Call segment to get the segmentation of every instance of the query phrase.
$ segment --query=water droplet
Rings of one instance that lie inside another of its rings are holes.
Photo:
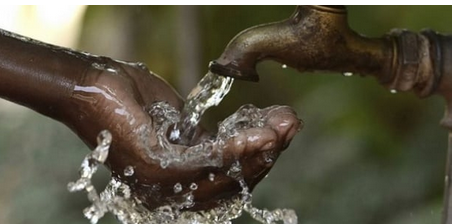
[[[186,197],[187,200],[192,202],[194,198],[194,195],[191,193],[189,193]]]
[[[161,168],[166,169],[169,165],[170,162],[167,160],[161,160],[160,163]]]
[[[160,184],[153,184],[151,188],[152,191],[157,192],[155,191],[160,191],[161,189],[161,188]]]
[[[174,193],[178,193],[182,191],[182,185],[179,183],[177,183],[175,184],[173,190],[174,188]]]
[[[234,178],[238,180],[240,178],[242,169],[241,164],[240,165],[239,161],[235,161],[231,166],[227,173],[227,175]]]
[[[189,208],[193,207],[195,203],[194,202],[194,194],[193,196],[192,192],[190,192],[184,195],[185,201],[181,204],[183,208]]]
[[[192,190],[197,190],[198,186],[196,183],[191,183],[190,187],[188,187]]]
[[[106,130],[102,130],[98,135],[97,140],[97,144],[103,146],[110,145],[112,141],[112,136],[110,132]]]
[[[96,63],[92,63],[91,66],[96,69],[103,70],[105,65],[103,65]]]
[[[354,76],[353,75],[353,73],[351,72],[345,72],[344,71],[343,76],[348,77]]]
[[[294,210],[288,209],[283,209],[283,220],[284,224],[297,224],[298,222],[298,218]]]
[[[134,168],[131,166],[126,166],[124,170],[124,176],[132,176],[134,173]]]
[[[214,181],[215,177],[215,174],[214,173],[210,173],[208,179],[209,177],[209,179],[211,182]]]
[[[237,161],[233,163],[230,168],[230,171],[236,173],[241,171],[241,166],[239,162],[240,161]]]
[[[72,182],[68,183],[67,187],[70,192],[75,192],[80,191],[84,189],[91,184],[91,183],[90,179],[86,178],[82,178],[75,182]]]
[[[172,130],[170,134],[169,139],[173,141],[174,142],[176,142],[179,138],[180,140],[180,132],[179,128],[176,128]]]
[[[286,69],[287,67],[287,65],[286,64],[282,64],[281,68],[282,66],[282,69]]]
[[[251,194],[247,192],[248,193],[242,193],[242,201],[245,203],[251,203],[252,201],[252,194]]]
[[[92,54],[84,51],[80,51],[78,52],[85,56],[90,57],[99,57],[97,56]]]
[[[91,223],[97,223],[99,219],[103,217],[104,214],[101,212],[93,205],[83,210],[85,217],[89,219]]]
[[[115,69],[111,67],[107,67],[109,68],[106,68],[106,71],[114,73],[118,73],[119,72]]]
[[[393,94],[396,94],[397,92],[397,90],[396,89],[392,89],[389,91]]]
[[[273,163],[274,161],[272,157],[270,156],[266,156],[268,155],[264,156],[264,161],[267,163]]]
[[[139,68],[143,70],[148,71],[149,70],[145,63],[141,62],[137,62],[135,65]]]

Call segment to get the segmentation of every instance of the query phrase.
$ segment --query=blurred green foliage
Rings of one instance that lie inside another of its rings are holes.
[[[351,223],[382,224],[431,224],[440,222],[447,143],[447,132],[437,124],[443,114],[443,102],[439,96],[419,100],[413,93],[392,94],[370,77],[353,76],[349,77],[329,73],[301,74],[291,69],[283,69],[276,62],[263,62],[257,67],[261,77],[260,84],[236,81],[230,93],[220,106],[209,110],[202,123],[213,130],[218,122],[236,110],[240,105],[251,103],[261,107],[277,104],[292,105],[306,125],[279,160],[269,175],[254,191],[254,205],[270,209],[284,207],[296,209],[300,223],[309,224]],[[89,204],[83,194],[71,194],[66,191],[66,184],[77,177],[77,169],[88,149],[66,127],[32,112],[0,114],[0,180],[1,185],[0,202],[8,202],[0,222],[14,224],[37,223],[89,223],[83,218],[82,209]],[[177,17],[188,7],[166,6],[93,6],[88,8],[84,20],[79,49],[124,60],[145,62],[149,68],[176,86],[177,80],[184,71],[178,58],[178,39],[189,27],[180,28]],[[254,25],[285,19],[294,11],[294,6],[203,6],[193,8],[200,34],[201,70],[205,69],[209,61],[218,57],[231,38],[242,30]],[[451,6],[349,6],[349,25],[358,32],[367,36],[379,37],[393,28],[405,28],[416,31],[428,27],[443,33],[452,33]],[[98,175],[100,187],[109,175],[105,172]],[[100,223],[115,223],[113,216],[100,220]],[[251,219],[244,217],[235,223],[249,223]],[[205,74],[198,74],[197,80]]]

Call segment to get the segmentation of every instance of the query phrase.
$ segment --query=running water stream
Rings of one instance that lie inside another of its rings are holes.
[[[188,145],[193,137],[196,127],[205,111],[212,106],[217,106],[227,94],[229,92],[234,80],[234,78],[217,75],[209,71],[199,82],[195,88],[190,92],[188,96],[181,114],[180,121],[175,126],[170,135],[170,140],[183,145]]]
[[[82,163],[79,171],[80,177],[77,181],[69,183],[68,188],[69,192],[86,191],[89,200],[92,204],[83,211],[84,215],[92,223],[96,223],[108,212],[112,213],[122,224],[187,223],[228,223],[242,215],[243,211],[259,222],[270,224],[280,221],[286,224],[297,224],[297,217],[294,211],[289,209],[278,209],[271,211],[256,208],[252,206],[252,196],[243,178],[241,164],[236,160],[226,174],[238,181],[242,189],[239,195],[211,210],[195,212],[181,210],[193,206],[194,196],[192,192],[197,190],[198,186],[194,183],[190,187],[190,191],[184,195],[184,200],[176,204],[162,206],[152,211],[145,208],[140,200],[132,196],[128,185],[113,177],[102,192],[98,194],[91,182],[92,177],[99,165],[105,162],[112,139],[111,134],[107,131],[102,131],[98,137],[98,147],[86,156]],[[152,127],[156,130],[157,138],[157,145],[149,148],[147,152],[150,157],[159,161],[161,168],[165,169],[169,164],[186,163],[195,164],[199,166],[222,166],[222,146],[228,138],[236,135],[239,130],[255,127],[263,127],[267,117],[262,115],[261,110],[252,105],[244,105],[233,114],[220,123],[216,137],[205,140],[197,145],[189,146],[182,152],[177,148],[190,142],[195,128],[204,112],[210,107],[218,104],[228,92],[233,82],[233,78],[218,76],[209,72],[198,84],[189,95],[185,106],[181,114],[166,102],[158,102],[153,105],[149,112],[153,119]],[[124,169],[124,176],[133,176],[135,171],[132,163]],[[174,193],[182,191],[182,185],[176,181],[174,187]],[[211,173],[207,177],[210,181],[214,181],[215,175]],[[213,157],[212,150],[218,150],[217,157]],[[170,138],[166,135],[171,127]],[[278,105],[270,109],[278,109]]]

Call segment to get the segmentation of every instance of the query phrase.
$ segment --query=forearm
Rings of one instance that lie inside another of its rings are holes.
[[[25,106],[49,117],[57,119],[61,114],[61,108],[67,104],[72,94],[75,85],[81,81],[86,70],[91,65],[90,58],[81,54],[62,48],[42,43],[22,37],[0,29],[0,97],[21,105]]]

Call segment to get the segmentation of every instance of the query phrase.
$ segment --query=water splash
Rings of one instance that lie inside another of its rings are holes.
[[[129,186],[113,177],[102,192],[98,194],[91,182],[91,180],[99,165],[105,162],[112,139],[111,134],[107,131],[102,131],[98,138],[98,145],[95,150],[87,155],[83,161],[79,172],[80,178],[76,181],[68,184],[69,192],[85,191],[92,205],[83,210],[85,216],[94,224],[107,213],[111,213],[123,224],[197,223],[228,223],[242,215],[244,211],[257,221],[268,224],[275,223],[281,221],[285,224],[293,224],[298,222],[294,210],[278,209],[271,211],[256,208],[252,206],[252,195],[242,175],[242,165],[235,161],[226,174],[238,181],[242,189],[240,194],[230,200],[220,201],[218,207],[205,211],[191,212],[185,210],[194,206],[194,191],[198,190],[198,186],[195,182],[183,187],[180,183],[175,183],[173,190],[175,194],[181,193],[186,186],[189,191],[181,195],[181,200],[155,209],[151,211],[145,208],[140,200],[132,196]],[[237,135],[240,130],[263,126],[268,116],[262,110],[252,105],[244,105],[233,114],[219,124],[217,135],[197,143],[191,142],[196,126],[205,110],[219,103],[228,92],[233,82],[233,78],[223,77],[208,73],[191,93],[181,114],[167,102],[156,102],[149,108],[148,112],[152,118],[152,125],[143,124],[138,131],[143,137],[143,145],[148,156],[157,161],[163,169],[173,165],[178,166],[183,165],[187,166],[204,167],[210,166],[223,167],[223,146],[228,139]],[[133,165],[128,165],[123,171],[125,176],[133,176],[135,171]],[[149,135],[151,131],[155,131],[157,142],[153,145],[149,144]],[[213,183],[216,174],[210,173],[207,178]],[[278,109],[278,105],[265,110]]]
[[[348,77],[350,77],[354,75],[352,72],[343,72],[343,74],[342,72],[343,76]]]
[[[242,175],[242,166],[238,161],[232,164],[227,174],[239,182],[242,190],[238,196],[226,201],[221,201],[218,207],[204,211],[192,212],[183,210],[194,206],[194,196],[192,192],[197,190],[198,186],[194,183],[187,187],[190,191],[182,195],[182,201],[159,207],[152,211],[147,210],[139,199],[132,196],[128,185],[113,177],[102,192],[98,194],[91,182],[92,178],[98,167],[107,159],[108,149],[112,141],[112,137],[108,131],[102,131],[98,138],[98,145],[94,151],[89,153],[82,162],[79,180],[68,184],[69,192],[85,191],[92,205],[83,210],[85,216],[94,224],[108,212],[112,213],[122,224],[191,223],[222,223],[229,224],[244,213],[248,213],[254,219],[262,223],[276,223],[281,221],[285,224],[292,224],[297,223],[297,216],[293,210],[285,209],[277,209],[272,211],[257,208],[252,205],[252,195]],[[182,153],[171,155],[175,158],[161,156],[161,158],[168,158],[167,164],[185,160],[198,161],[202,158],[206,159],[207,153],[213,151],[212,144],[219,144],[229,138],[236,135],[238,130],[254,127],[262,127],[267,117],[263,115],[262,111],[252,105],[245,105],[236,112],[220,123],[217,137],[188,148],[189,154]],[[175,116],[173,109],[167,104],[160,102],[155,105],[158,111],[153,113],[162,115],[161,119],[155,118],[155,122],[164,123]],[[157,131],[162,135],[160,147],[171,147],[162,149],[166,152],[170,151],[174,153],[178,151],[173,143],[168,143],[165,132]],[[173,191],[178,194],[184,189],[180,183],[175,183]],[[210,181],[214,181],[215,175],[211,173],[207,176]],[[130,173],[132,169],[128,165],[123,172]],[[277,105],[267,110],[279,109]],[[165,113],[159,110],[171,110]],[[169,127],[162,123],[160,127]]]
[[[242,168],[240,163],[237,160],[230,168],[227,174],[238,181],[242,189],[240,193],[241,197],[240,203],[242,204],[242,209],[250,215],[254,219],[262,223],[267,224],[275,223],[281,220],[285,224],[297,224],[298,220],[297,216],[294,210],[288,209],[277,209],[270,211],[266,209],[261,209],[257,208],[252,205],[252,196],[246,183],[241,173]]]
[[[195,190],[199,189],[198,188],[198,185],[195,183],[191,183],[190,187],[189,188],[194,191]]]
[[[124,171],[124,176],[132,176],[134,173],[134,168],[132,166],[128,166],[124,169],[123,173]]]
[[[228,139],[237,135],[240,130],[264,126],[264,121],[268,118],[263,115],[262,110],[250,104],[242,106],[234,113],[228,117],[218,125],[218,133],[214,137],[205,139],[198,144],[191,146],[183,146],[170,141],[167,134],[170,127],[179,121],[179,112],[172,106],[165,102],[157,102],[152,105],[149,112],[153,119],[153,127],[156,131],[157,137],[157,144],[147,148],[146,152],[152,158],[160,162],[160,166],[164,169],[171,165],[180,166],[189,164],[194,167],[204,167],[208,166],[221,167],[223,164],[223,146]],[[281,106],[274,106],[270,110],[277,109]],[[148,138],[145,134],[144,141],[146,142]]]
[[[214,181],[215,177],[215,175],[216,174],[210,173],[208,177],[208,178],[211,182]]]
[[[111,133],[105,130],[98,135],[97,140],[98,145],[95,150],[88,154],[83,161],[79,170],[80,179],[75,182],[71,182],[67,185],[70,192],[78,191],[89,188],[91,184],[91,179],[94,173],[97,171],[98,165],[104,163],[108,155],[108,149],[110,146],[112,139]]]
[[[180,183],[176,183],[174,186],[174,193],[178,193],[182,191],[182,185]]]
[[[267,118],[266,116],[263,116],[262,110],[258,108],[251,104],[247,104],[242,106],[234,113],[228,117],[219,124],[217,136],[220,139],[224,140],[228,139],[237,135],[239,130],[243,130],[246,129],[263,127],[264,123]],[[273,110],[278,108],[281,106],[273,106],[268,110]]]
[[[207,139],[200,143],[189,147],[173,143],[169,140],[167,134],[170,127],[179,121],[179,112],[172,106],[165,102],[157,102],[152,105],[149,112],[153,120],[153,127],[156,131],[157,139],[157,144],[146,148],[147,154],[152,158],[160,162],[160,166],[164,169],[171,165],[176,165],[190,164],[194,167],[203,167],[208,166],[221,167],[223,158],[221,150],[223,142],[216,139]],[[145,135],[143,144],[146,146],[147,136]]]

